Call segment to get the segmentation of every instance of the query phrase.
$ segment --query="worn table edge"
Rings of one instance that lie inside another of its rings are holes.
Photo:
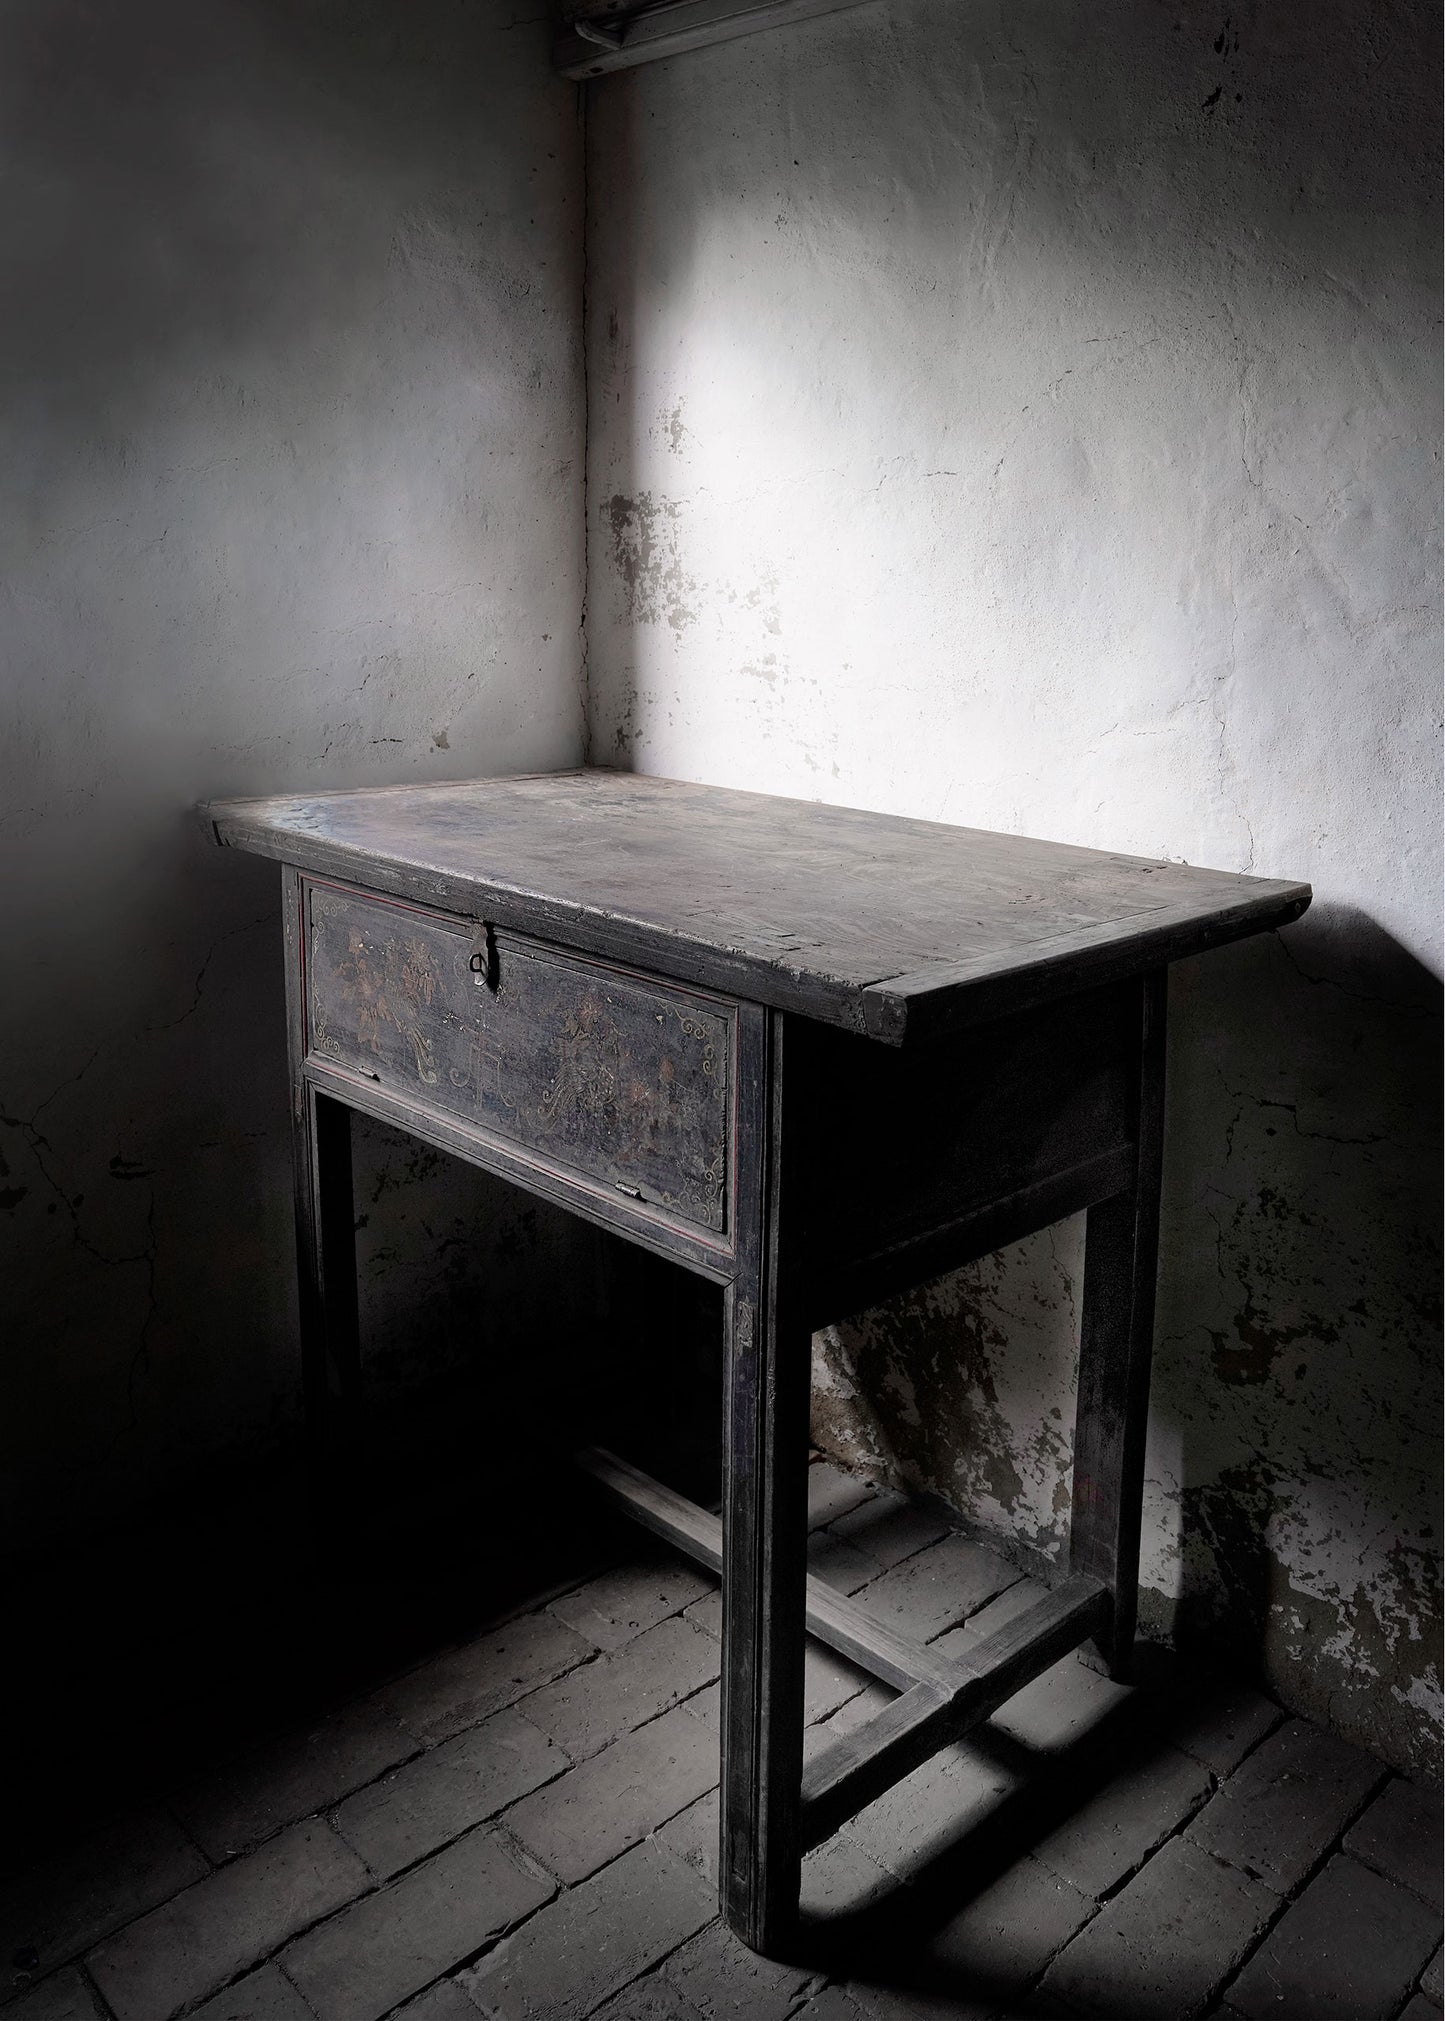
[[[196,808],[197,817],[216,844],[278,861],[313,875],[333,876],[472,919],[556,939],[592,954],[642,964],[673,978],[727,991],[900,1046],[948,1036],[1009,1009],[1018,1010],[1277,928],[1299,918],[1312,902],[1311,885],[1221,872],[1241,895],[1227,906],[1202,898],[1137,912],[1013,949],[1004,968],[993,955],[870,980],[841,979],[726,950],[663,925],[607,912],[540,892],[410,862],[390,865],[351,845],[285,828],[261,811],[300,795],[207,800]],[[310,799],[344,797],[348,791],[404,794],[418,789],[410,784],[309,794]],[[578,768],[566,772],[501,775],[507,778],[576,778]]]
[[[1258,880],[1260,888],[1227,907],[1208,908],[1195,901],[1146,911],[1026,945],[1003,973],[988,960],[930,968],[876,981],[862,989],[866,1028],[870,1035],[893,1043],[935,1037],[988,1019],[1006,994],[1008,1009],[1024,1009],[1081,988],[1092,987],[1287,925],[1301,917],[1312,901],[1312,887],[1305,883]]]

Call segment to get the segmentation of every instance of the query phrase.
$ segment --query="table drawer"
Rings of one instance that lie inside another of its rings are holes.
[[[730,1004],[516,936],[323,883],[307,886],[306,995],[310,1054],[363,1075],[411,1103],[479,1126],[534,1155],[719,1233],[726,1229],[735,1015]]]

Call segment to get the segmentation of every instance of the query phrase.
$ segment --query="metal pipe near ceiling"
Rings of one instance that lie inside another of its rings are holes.
[[[554,67],[564,76],[585,80],[722,41],[865,4],[879,4],[879,0],[643,0],[643,4],[628,6],[625,0],[593,0],[591,5],[573,8],[554,46]]]

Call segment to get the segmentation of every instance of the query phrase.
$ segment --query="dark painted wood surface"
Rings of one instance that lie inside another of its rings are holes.
[[[879,814],[627,774],[594,771],[215,803],[205,811],[217,840],[498,926],[508,926],[900,1043],[1118,978],[1294,919],[1308,906],[1309,887]]]
[[[1020,1199],[1032,1227],[1042,1205],[1049,1220],[1108,1196],[1132,1173],[1133,1031],[1137,984],[1114,984],[976,1027],[953,1043],[897,1049],[817,1022],[793,1023],[788,1089],[809,1120],[800,1151],[798,1238],[804,1254],[809,1310],[817,1323],[839,1319],[872,1300],[967,1260],[975,1222]],[[984,1250],[999,1245],[991,1224],[984,1229]],[[946,1238],[955,1229],[964,1248],[955,1255]]]
[[[409,906],[323,884],[310,886],[306,959],[310,1052],[422,1105],[453,1115],[637,1198],[719,1232],[725,1227],[735,1009],[600,963],[579,961],[513,935],[482,932]]]
[[[1131,1038],[1135,1064],[1131,1097],[1134,1167],[1128,1189],[1090,1208],[1087,1219],[1071,1509],[1071,1569],[1100,1579],[1111,1594],[1111,1620],[1098,1641],[1101,1655],[1114,1677],[1128,1676],[1135,1632],[1143,1482],[1155,1312],[1166,1068],[1167,971],[1159,970],[1142,977],[1134,992]]]
[[[730,1925],[754,1949],[775,1956],[792,1935],[799,1899],[807,1522],[806,1485],[812,1339],[800,1305],[789,1226],[796,1202],[796,1150],[808,1122],[785,1102],[785,1049],[792,1024],[781,1012],[749,1010],[741,1048],[738,1165],[737,1275],[725,1294],[726,1347],[723,1420],[723,1640],[719,1898]]]
[[[355,1307],[343,1101],[379,1114],[667,1253],[723,1284],[726,1338],[722,1522],[609,1460],[610,1486],[657,1528],[725,1573],[720,1891],[727,1922],[755,1949],[785,1951],[797,1910],[800,1852],[1063,1651],[1092,1634],[1117,1673],[1132,1644],[1157,1239],[1167,961],[1298,917],[1309,889],[888,817],[600,772],[223,805],[208,810],[218,840],[284,861],[303,1329],[313,1421],[355,1389]],[[950,1674],[805,1578],[805,1472],[812,1326],[1086,1206],[1089,1210],[1073,1492],[1072,1580]],[[895,1705],[821,1764],[802,1779],[803,1637],[814,1630],[905,1690]]]

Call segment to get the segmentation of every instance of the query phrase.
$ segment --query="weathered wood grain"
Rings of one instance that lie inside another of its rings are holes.
[[[736,1008],[598,963],[582,962],[517,936],[480,933],[466,923],[327,883],[308,889],[307,1002],[310,1053],[406,1095],[411,1103],[454,1115],[624,1193],[720,1233],[726,1225]]]
[[[788,1226],[796,1198],[791,1170],[804,1119],[785,1107],[786,1019],[778,1011],[748,1011],[741,1028],[737,1170],[737,1274],[725,1293],[726,1352],[723,1413],[723,1655],[719,1889],[724,1917],[750,1948],[777,1956],[794,1934],[799,1899],[807,1510],[806,1501],[812,1339],[799,1302]]]
[[[1107,1667],[1116,1678],[1127,1676],[1134,1639],[1145,1445],[1155,1309],[1166,1060],[1167,970],[1156,970],[1136,984],[1133,1009],[1135,1167],[1127,1190],[1089,1209],[1087,1224],[1073,1472],[1070,1561],[1073,1572],[1099,1579],[1111,1595],[1110,1618],[1096,1640]]]
[[[849,809],[600,770],[217,803],[205,810],[216,840],[497,926],[504,926],[902,1044],[1112,979],[1295,919],[1309,903],[1308,887]]]

